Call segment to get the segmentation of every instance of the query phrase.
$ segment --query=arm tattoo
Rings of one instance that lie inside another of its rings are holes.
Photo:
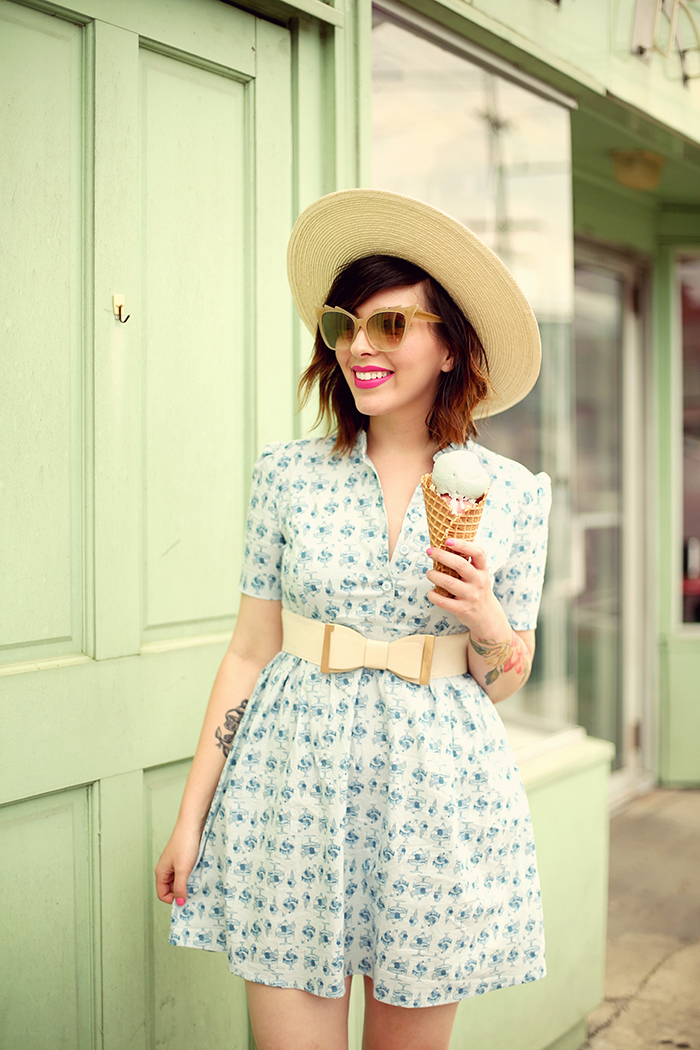
[[[475,652],[484,658],[486,662],[492,669],[486,675],[486,684],[492,684],[502,673],[506,673],[512,670],[520,676],[522,684],[526,681],[530,672],[530,656],[526,645],[513,631],[510,639],[505,642],[494,642],[471,636],[471,643]]]
[[[224,728],[224,733],[221,727],[217,727],[215,734],[217,745],[223,752],[225,757],[228,757],[232,744],[249,699],[244,699],[238,707],[230,709],[225,713]]]

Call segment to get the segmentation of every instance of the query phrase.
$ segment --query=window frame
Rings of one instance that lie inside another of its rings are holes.
[[[683,599],[682,590],[676,586],[683,578],[684,496],[684,426],[683,421],[684,399],[683,323],[680,272],[680,262],[685,257],[693,256],[700,262],[700,241],[673,244],[670,254],[669,290],[670,298],[670,387],[671,407],[670,412],[671,428],[671,506],[670,535],[672,539],[670,546],[669,599],[672,613],[671,624],[673,632],[689,639],[700,639],[700,622],[686,622],[683,618]]]

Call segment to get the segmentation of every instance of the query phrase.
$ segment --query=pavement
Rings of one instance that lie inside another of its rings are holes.
[[[588,1017],[588,1050],[667,1050],[678,1047],[700,1050],[700,790],[659,789],[636,799],[611,819],[610,876],[605,1002]]]

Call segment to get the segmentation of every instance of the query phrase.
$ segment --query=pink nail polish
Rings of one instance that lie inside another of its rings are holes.
[[[184,898],[178,897],[180,898],[176,898],[176,903],[179,907],[183,906],[185,902]]]
[[[446,545],[451,546],[455,544],[455,539],[451,538],[447,538],[446,543]]]
[[[426,552],[429,557],[432,553],[432,547],[428,547],[426,551]]]

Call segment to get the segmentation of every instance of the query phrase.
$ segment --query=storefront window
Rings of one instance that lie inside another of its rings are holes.
[[[681,308],[683,363],[683,623],[700,623],[700,257],[683,257],[678,262]]]
[[[573,300],[572,225],[569,119],[566,107],[400,23],[382,9],[376,8],[373,35],[373,185],[417,197],[453,215],[480,236],[507,265],[524,290],[537,316],[543,340],[543,369],[534,391],[516,407],[480,426],[479,442],[552,477],[554,489],[547,577],[540,616],[536,660],[528,687],[507,703],[511,708],[564,722],[577,718],[570,654],[571,554],[570,472],[571,468],[569,355]]]
[[[616,743],[616,765],[622,757],[623,553],[625,533],[623,459],[623,364],[624,286],[622,276],[595,266],[578,264],[575,271],[574,433],[576,446],[576,466],[572,495],[572,560],[573,564],[572,611],[572,648],[576,664],[578,708],[577,720],[590,734]]]

